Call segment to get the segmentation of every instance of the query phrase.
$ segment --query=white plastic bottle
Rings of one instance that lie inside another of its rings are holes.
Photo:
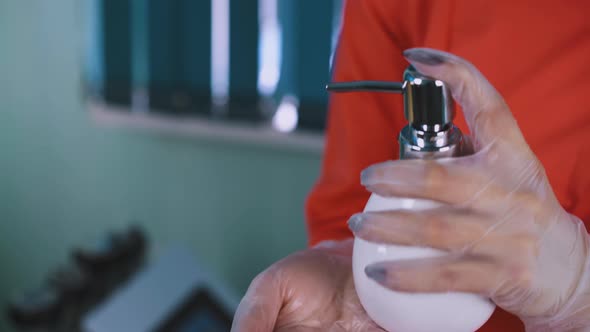
[[[367,277],[364,270],[367,265],[378,262],[406,259],[442,256],[444,252],[430,248],[402,246],[371,243],[357,237],[354,242],[353,257],[353,274],[356,290],[362,304],[369,315],[375,322],[388,331],[393,332],[432,332],[436,331],[455,332],[474,332],[485,323],[494,311],[494,306],[492,302],[478,295],[462,293],[416,294],[397,292],[386,289]],[[386,198],[373,194],[366,205],[365,211],[377,211],[401,209],[409,209],[418,210],[436,207],[437,203],[431,201],[401,198]]]
[[[392,291],[380,285],[366,276],[364,267],[377,262],[433,257],[444,255],[443,251],[430,248],[371,243],[357,237],[354,242],[353,255],[353,274],[355,287],[360,300],[368,315],[383,328],[391,332],[473,332],[483,325],[493,313],[495,306],[489,299],[474,294],[450,292],[446,293],[407,293]],[[410,66],[404,73],[404,83],[395,82],[367,81],[332,83],[328,85],[328,90],[337,92],[360,91],[358,90],[403,93],[405,116],[409,123],[399,135],[400,159],[429,159],[461,156],[466,154],[463,137],[459,129],[453,125],[454,109],[446,83],[422,75]],[[404,209],[415,210],[436,208],[439,204],[431,201],[405,198],[386,198],[373,194],[365,207],[365,211],[378,211]]]

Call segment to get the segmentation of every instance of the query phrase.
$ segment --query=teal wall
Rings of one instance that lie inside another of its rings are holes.
[[[320,159],[318,155],[285,151],[270,148],[158,135],[149,131],[103,128],[93,123],[80,98],[82,29],[82,1],[2,0],[0,4],[0,301],[2,305],[14,291],[39,283],[48,269],[66,260],[69,248],[95,238],[107,229],[123,226],[130,219],[141,220],[157,246],[179,242],[188,243],[199,258],[239,294],[244,291],[253,276],[276,259],[305,246],[303,207],[305,196],[316,177]],[[0,331],[9,330],[1,318]]]

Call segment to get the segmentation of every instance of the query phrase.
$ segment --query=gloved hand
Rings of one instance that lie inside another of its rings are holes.
[[[292,255],[276,263],[256,277],[252,282],[236,313],[231,332],[262,332],[281,331],[285,332],[324,331],[333,331],[384,332],[366,314],[360,303],[355,291],[352,278],[352,240],[337,242],[326,242],[315,247]]]
[[[477,293],[490,297],[498,306],[520,317],[529,331],[570,331],[590,327],[590,287],[589,236],[581,220],[565,211],[556,199],[542,166],[525,141],[508,107],[499,94],[473,65],[451,54],[429,49],[409,49],[403,54],[422,74],[448,82],[454,98],[461,105],[471,131],[475,154],[465,157],[434,160],[410,160],[392,161],[371,166],[362,173],[362,184],[378,195],[428,199],[444,203],[439,208],[423,211],[395,211],[364,213],[353,216],[349,224],[355,235],[370,241],[404,245],[433,247],[449,252],[443,257],[378,263],[368,266],[365,271],[370,278],[390,289],[409,292],[442,292],[455,291]],[[529,116],[536,116],[533,109]]]

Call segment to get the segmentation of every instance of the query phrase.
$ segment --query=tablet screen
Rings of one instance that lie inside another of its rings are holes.
[[[187,299],[160,328],[156,329],[156,332],[192,332],[196,331],[201,332],[226,332],[230,330],[232,319],[232,314],[223,309],[215,299],[205,289],[199,289],[192,294]]]

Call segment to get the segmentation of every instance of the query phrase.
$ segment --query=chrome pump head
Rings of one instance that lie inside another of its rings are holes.
[[[400,159],[428,159],[457,156],[466,154],[463,137],[459,129],[452,124],[455,114],[453,101],[446,83],[423,75],[410,66],[404,72],[403,82],[371,81],[336,82],[327,85],[327,90],[333,92],[346,92],[365,91],[399,93],[403,94],[405,119],[410,123],[403,128],[399,136],[400,150]]]

